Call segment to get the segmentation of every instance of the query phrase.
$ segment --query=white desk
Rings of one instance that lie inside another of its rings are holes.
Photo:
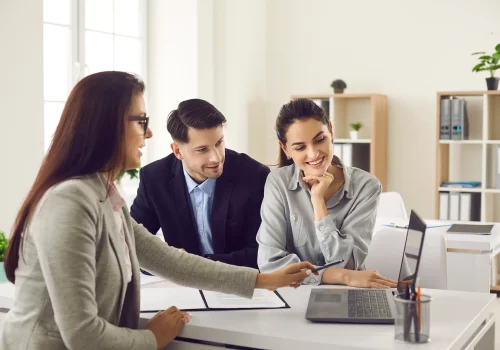
[[[225,344],[253,349],[329,349],[344,350],[405,349],[417,346],[419,350],[471,349],[494,349],[494,306],[495,296],[489,294],[431,290],[423,291],[433,297],[431,309],[431,343],[415,345],[394,341],[394,325],[368,325],[322,324],[312,323],[304,319],[311,287],[302,286],[296,290],[287,287],[279,291],[291,307],[290,309],[230,311],[214,311],[192,312],[191,321],[184,329],[177,340],[166,349],[201,349],[209,350],[220,348]],[[152,314],[142,314],[141,323],[143,327]],[[194,344],[192,340],[212,342],[211,345]]]
[[[500,225],[498,222],[495,226],[491,235],[461,234],[450,234],[445,232],[449,229],[449,226],[433,228],[428,228],[427,231],[433,231],[438,230],[444,233],[446,244],[447,278],[447,286],[448,290],[479,292],[490,293],[490,287],[497,281],[492,281],[492,273],[496,277],[496,271],[495,258],[500,251]],[[382,224],[390,222],[390,219],[377,220],[374,236],[377,230],[390,228]],[[424,220],[431,224],[435,224],[436,220]],[[467,222],[467,224],[487,224],[489,223]],[[392,228],[395,230],[406,231],[403,229]]]
[[[177,339],[166,349],[173,350],[179,349],[208,350],[222,348],[222,343],[256,349],[331,349],[342,350],[399,349],[413,348],[411,344],[401,343],[394,340],[394,325],[366,325],[320,324],[311,323],[304,318],[311,287],[302,285],[299,289],[285,288],[279,291],[291,307],[290,309],[231,311],[214,311],[192,312],[192,319],[180,335],[184,340]],[[431,309],[431,343],[417,345],[419,350],[471,349],[482,350],[492,350],[494,346],[494,308],[495,296],[483,293],[472,293],[452,291],[424,290],[423,292],[433,297]],[[0,297],[0,307],[10,308],[12,304],[12,297]],[[142,327],[153,314],[141,314],[141,323]],[[0,283],[0,296],[9,286]],[[192,340],[202,341],[211,345],[191,343]],[[4,314],[0,313],[0,329]]]

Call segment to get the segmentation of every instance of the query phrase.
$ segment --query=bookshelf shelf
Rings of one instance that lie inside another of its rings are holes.
[[[334,142],[337,143],[355,143],[366,144],[370,144],[371,142],[371,140],[369,139],[360,139],[356,140],[348,139],[334,139]]]
[[[500,91],[447,91],[445,92],[437,92],[437,134],[436,138],[437,148],[436,166],[435,217],[440,219],[440,192],[458,193],[480,193],[480,200],[475,208],[480,205],[480,221],[487,221],[500,222],[500,190],[497,183],[500,179],[499,171],[500,145]],[[466,101],[469,129],[469,140],[440,140],[442,105],[442,100],[451,98],[458,97]],[[441,183],[451,181],[481,181],[481,188],[458,188],[442,187]],[[444,200],[447,195],[443,195]]]
[[[290,99],[305,98],[313,100],[324,108],[329,116],[333,126],[335,146],[346,145],[352,145],[351,157],[353,166],[358,167],[369,172],[378,178],[382,185],[383,191],[387,189],[387,112],[388,99],[386,95],[377,94],[302,94],[300,95],[292,95]],[[363,125],[359,132],[359,139],[355,140],[350,139],[349,134],[350,124],[361,122]]]
[[[483,191],[486,193],[500,194],[500,189],[494,189],[488,188]]]
[[[463,192],[476,193],[480,193],[484,191],[480,188],[468,188],[450,187],[439,187],[439,192]]]
[[[482,144],[485,142],[482,140],[439,140],[439,143],[442,144]]]

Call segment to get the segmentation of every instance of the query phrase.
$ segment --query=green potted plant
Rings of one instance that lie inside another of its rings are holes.
[[[488,55],[484,52],[475,52],[471,55],[480,55],[478,58],[480,62],[473,67],[472,71],[474,72],[489,71],[490,77],[486,78],[487,88],[489,90],[498,90],[499,77],[495,77],[495,71],[500,69],[500,63],[499,65],[500,57],[500,43],[495,48],[495,53]]]
[[[357,140],[358,138],[358,133],[361,128],[362,128],[363,124],[359,122],[357,123],[351,123],[350,126],[352,130],[350,130],[350,136],[352,140]]]
[[[133,180],[135,178],[139,179],[139,176],[138,176],[140,168],[136,168],[138,169],[133,169],[122,171],[118,176],[116,180],[118,184],[120,183],[124,175],[127,174],[130,178],[130,180]]]
[[[5,273],[4,264],[4,259],[8,244],[8,241],[6,236],[4,232],[0,230],[0,283],[8,281],[7,280]]]

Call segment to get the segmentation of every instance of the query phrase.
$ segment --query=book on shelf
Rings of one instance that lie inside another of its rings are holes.
[[[359,144],[343,143],[339,144],[334,142],[334,155],[335,155],[342,160],[343,164],[350,167],[354,167],[370,172],[370,144]]]
[[[441,183],[441,187],[458,188],[474,188],[481,187],[481,182],[475,181],[458,181],[456,182],[445,182]]]
[[[322,107],[325,112],[326,116],[329,117],[330,107],[330,103],[329,99],[312,99],[312,101],[316,103],[318,106]]]
[[[496,184],[496,188],[499,189],[500,189],[500,146],[496,146]]]
[[[440,102],[440,140],[468,140],[469,136],[469,124],[467,108],[467,101],[462,98],[453,97],[449,98],[443,98]]]
[[[467,100],[459,98],[455,98],[451,100],[451,140],[467,140],[469,137],[469,126],[467,108]]]
[[[440,192],[439,199],[439,219],[442,220],[467,221],[480,221],[481,209],[481,193],[472,193],[464,192],[460,193],[456,192]]]
[[[440,139],[443,140],[450,140],[451,138],[451,100],[447,98],[443,98],[440,102]]]

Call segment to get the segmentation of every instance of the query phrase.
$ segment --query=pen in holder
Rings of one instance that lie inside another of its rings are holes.
[[[427,295],[421,295],[417,293],[414,293],[409,297],[403,293],[394,296],[395,306],[396,306],[395,325],[395,339],[401,341],[412,343],[426,343],[430,341],[430,307],[431,297]]]

